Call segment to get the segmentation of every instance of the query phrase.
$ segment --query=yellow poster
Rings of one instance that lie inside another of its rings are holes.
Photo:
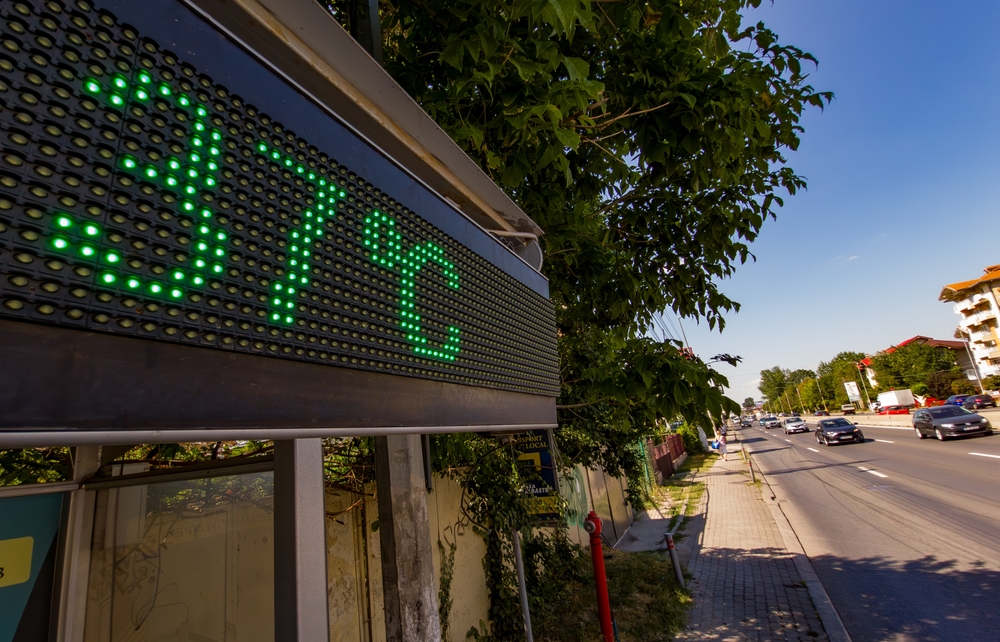
[[[30,578],[34,537],[21,537],[12,539],[0,540],[0,587],[10,586],[27,582]]]

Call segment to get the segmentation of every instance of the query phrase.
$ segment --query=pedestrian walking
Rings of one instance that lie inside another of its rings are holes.
[[[719,444],[718,450],[724,461],[728,461],[727,437],[726,433],[723,429],[718,435],[717,440]]]

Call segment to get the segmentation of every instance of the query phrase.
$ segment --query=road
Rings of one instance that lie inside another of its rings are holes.
[[[826,447],[818,444],[812,432],[786,436],[781,429],[744,428],[736,433],[765,475],[854,641],[1000,640],[1000,434],[949,441],[918,440],[911,428],[866,425],[859,419],[867,442]]]

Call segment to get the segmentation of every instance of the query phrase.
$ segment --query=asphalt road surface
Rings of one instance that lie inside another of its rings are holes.
[[[813,432],[787,435],[780,429],[743,428],[736,433],[765,475],[854,642],[929,640],[1000,640],[1000,434],[951,440],[918,439],[912,429],[867,426],[858,418],[867,442],[828,447],[817,444]]]

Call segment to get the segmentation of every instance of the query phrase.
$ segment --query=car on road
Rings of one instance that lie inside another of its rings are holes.
[[[784,426],[783,426],[785,434],[789,434],[803,432],[809,432],[810,430],[804,420],[799,417],[793,417],[784,420]]]
[[[981,434],[986,435],[991,435],[993,431],[990,422],[979,414],[951,405],[920,409],[914,413],[912,423],[918,439],[924,439],[932,435],[941,441],[949,438]]]
[[[742,427],[751,427],[752,423],[750,419],[748,418],[743,418],[740,423],[741,428]]]
[[[777,417],[771,416],[766,416],[761,418],[759,424],[760,422],[761,427],[766,428],[766,429],[779,427],[781,425],[780,421]]]
[[[902,406],[892,405],[881,408],[877,413],[879,415],[901,415],[910,414],[909,408]]]
[[[819,421],[818,426],[815,432],[817,441],[820,444],[828,446],[840,443],[863,443],[865,439],[862,432],[857,425],[843,418],[833,418]]]
[[[841,406],[841,410],[844,415],[851,415],[856,414],[856,407],[852,404],[844,404]]]
[[[822,410],[817,410],[814,414],[814,416],[830,416],[828,411]]]
[[[949,397],[944,401],[944,405],[949,405],[962,406],[965,400],[969,395],[953,395]]]
[[[997,404],[991,395],[985,394],[980,394],[967,397],[962,403],[962,407],[968,410],[976,410],[989,407],[996,408]]]

